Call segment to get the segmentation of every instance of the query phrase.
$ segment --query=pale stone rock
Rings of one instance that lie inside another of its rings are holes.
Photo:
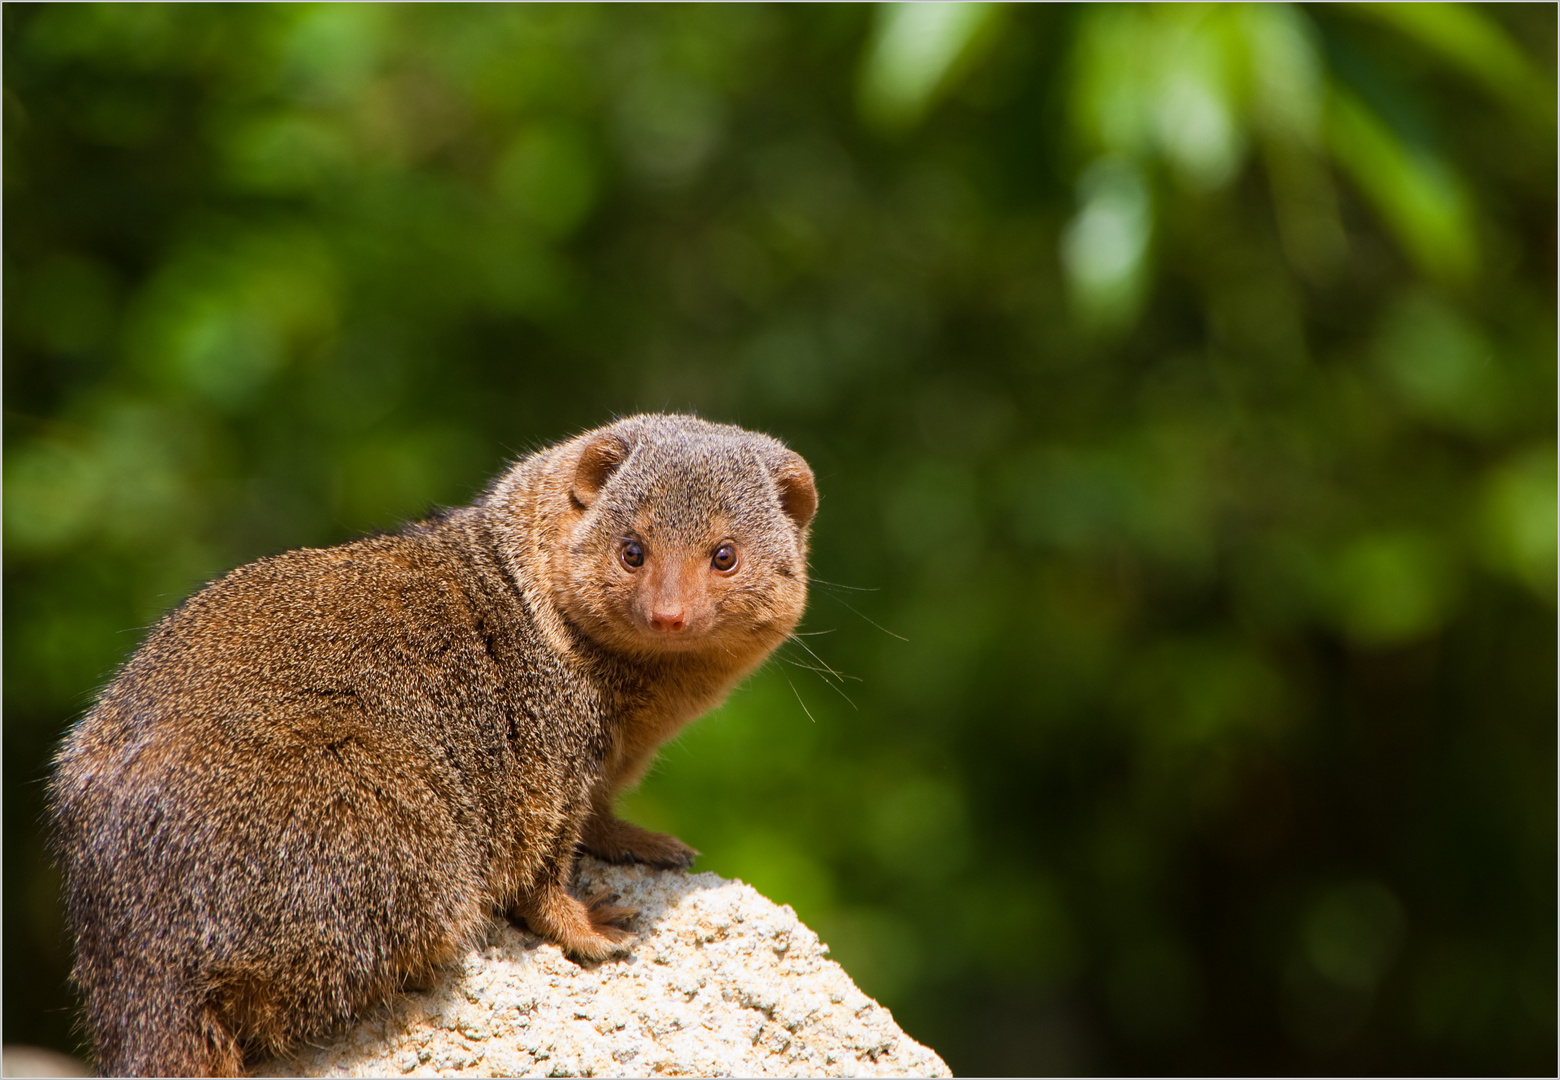
[[[613,867],[585,857],[580,868],[579,894],[613,891],[639,912],[633,926],[640,937],[628,957],[582,966],[566,958],[556,946],[504,923],[425,992],[402,994],[338,1036],[259,1067],[260,1076],[950,1076],[941,1058],[900,1031],[888,1011],[861,992],[789,906],[776,906],[747,885],[708,873],[684,874],[639,867]]]
[[[79,1060],[59,1052],[39,1047],[17,1044],[6,1044],[0,1051],[0,1077],[84,1077],[90,1075],[90,1070]]]

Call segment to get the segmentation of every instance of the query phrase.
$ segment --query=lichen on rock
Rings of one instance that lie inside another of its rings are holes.
[[[609,890],[639,911],[633,927],[640,937],[629,956],[596,964],[577,965],[555,946],[518,927],[501,924],[426,991],[402,994],[338,1036],[260,1066],[259,1074],[282,1076],[812,1076],[950,1076],[948,1068],[934,1052],[904,1035],[887,1010],[861,992],[789,906],[777,906],[747,885],[709,873],[685,874],[635,867],[615,867],[582,857],[579,884],[581,896]]]

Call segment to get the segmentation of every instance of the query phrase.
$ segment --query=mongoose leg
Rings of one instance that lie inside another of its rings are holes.
[[[617,817],[614,811],[615,794],[626,782],[632,785],[648,766],[650,755],[645,754],[618,766],[618,775],[597,784],[591,793],[591,811],[582,826],[580,845],[588,852],[611,863],[620,864],[637,862],[668,869],[689,869],[699,852],[676,837],[647,830]]]
[[[676,837],[649,831],[598,808],[584,825],[581,842],[585,850],[608,862],[620,864],[637,862],[668,869],[688,869],[699,852]]]
[[[632,914],[632,910],[604,902],[608,898],[598,898],[595,907],[589,907],[560,886],[543,886],[534,894],[515,906],[515,912],[523,917],[535,932],[560,946],[567,953],[582,960],[599,960],[627,950],[635,940],[633,934],[614,924]]]

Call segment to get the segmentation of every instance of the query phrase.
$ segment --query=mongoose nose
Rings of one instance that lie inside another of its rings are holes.
[[[672,611],[653,611],[650,617],[650,622],[653,628],[659,631],[671,633],[683,631],[686,627],[686,618],[684,610],[680,607]]]

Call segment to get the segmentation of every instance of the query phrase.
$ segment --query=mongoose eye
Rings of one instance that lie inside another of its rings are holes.
[[[643,565],[645,556],[641,545],[631,540],[625,540],[621,543],[619,555],[620,560],[627,569],[635,569]]]
[[[712,566],[716,571],[727,572],[734,570],[738,562],[738,557],[735,547],[730,544],[723,544],[716,551],[711,561]]]

